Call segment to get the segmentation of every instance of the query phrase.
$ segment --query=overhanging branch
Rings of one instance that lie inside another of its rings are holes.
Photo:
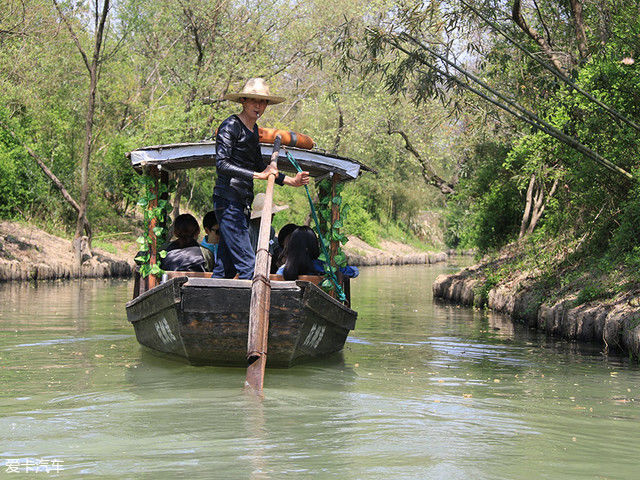
[[[423,54],[408,49],[401,44],[399,38],[375,32],[384,41],[431,69],[460,86],[478,95],[493,104],[566,144],[608,169],[629,179],[634,179],[633,175],[600,155],[574,138],[567,135],[560,130],[499,92],[495,90],[477,77],[420,42],[413,37],[405,33],[400,35],[421,49],[430,53],[491,93],[507,104],[512,108],[490,97],[451,74],[442,70],[428,61]]]
[[[437,175],[428,163],[418,152],[413,146],[410,141],[407,134],[403,131],[398,129],[393,129],[391,123],[388,121],[388,134],[390,135],[397,134],[401,136],[405,143],[405,149],[409,151],[418,161],[421,166],[423,177],[428,184],[437,187],[445,195],[449,195],[455,193],[455,185],[446,181]]]
[[[559,70],[554,66],[550,65],[532,53],[526,48],[518,42],[496,23],[489,19],[473,6],[463,0],[460,0],[463,5],[475,14],[494,30],[501,34],[503,37],[526,55],[566,84],[610,114],[613,118],[621,121],[640,132],[640,125],[631,120],[621,113],[599,100],[579,86],[566,76],[563,71]]]

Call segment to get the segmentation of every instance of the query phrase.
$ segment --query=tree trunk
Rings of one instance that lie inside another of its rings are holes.
[[[527,191],[526,196],[526,201],[525,208],[522,220],[519,234],[519,238],[521,238],[525,235],[531,216],[533,193],[534,188],[536,179],[535,174],[532,174],[530,180]]]
[[[588,55],[588,48],[584,22],[582,5],[580,0],[570,0],[571,9],[572,11],[577,43],[581,61],[587,60]]]
[[[551,189],[545,197],[544,189],[544,185],[541,185],[539,191],[532,213],[531,221],[527,230],[527,234],[531,234],[537,225],[538,222],[544,212],[546,206],[551,198],[554,194],[558,183],[558,179],[555,179]]]
[[[338,120],[338,125],[334,142],[333,148],[331,153],[337,154],[340,146],[341,138],[342,131],[344,127],[344,119],[343,112],[339,104],[337,107],[339,115]]]
[[[88,177],[88,173],[91,154],[93,129],[93,123],[95,108],[95,102],[97,82],[97,65],[94,61],[90,75],[90,81],[88,107],[85,122],[85,140],[82,160],[81,163],[81,192],[79,205],[80,209],[78,213],[74,241],[80,238],[84,232],[87,233],[89,249],[91,244],[91,233],[86,215],[89,189]]]
[[[538,180],[532,173],[527,191],[525,209],[522,220],[519,236],[521,238],[532,233],[545,210],[546,206],[556,191],[559,179],[555,179],[551,188],[546,195],[544,182]]]
[[[58,0],[52,0],[61,19],[69,31],[88,72],[90,81],[88,95],[88,102],[85,120],[85,139],[81,164],[81,173],[80,178],[81,190],[78,215],[75,234],[73,243],[76,259],[81,263],[83,256],[82,250],[84,245],[89,249],[91,245],[91,229],[86,215],[89,191],[89,166],[91,157],[93,138],[93,127],[97,86],[101,61],[101,51],[104,39],[103,35],[109,8],[110,0],[103,0],[102,11],[99,10],[99,5],[97,1],[93,4],[94,8],[93,15],[95,23],[93,56],[90,62],[71,23],[60,7]],[[86,239],[81,235],[86,232]]]
[[[512,18],[518,27],[526,34],[538,44],[541,49],[559,71],[566,73],[566,69],[548,41],[533,28],[527,24],[521,12],[521,4],[520,0],[515,0],[512,9]]]
[[[171,215],[173,222],[180,214],[180,204],[181,198],[184,194],[188,185],[187,181],[186,172],[177,172],[177,183],[175,192],[173,195],[173,207]]]

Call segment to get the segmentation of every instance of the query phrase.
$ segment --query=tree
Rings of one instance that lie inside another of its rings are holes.
[[[87,108],[85,120],[85,135],[83,152],[81,162],[80,175],[81,187],[78,216],[73,244],[78,264],[82,263],[83,240],[81,234],[86,233],[88,246],[90,247],[92,234],[90,224],[87,218],[87,204],[90,187],[89,182],[89,168],[93,144],[93,132],[95,112],[97,87],[99,79],[100,68],[105,58],[102,52],[107,18],[109,11],[109,0],[102,0],[102,7],[98,0],[92,1],[93,29],[88,30],[93,32],[93,48],[90,60],[85,52],[68,15],[62,9],[57,0],[52,0],[61,19],[72,37],[89,75],[89,85],[87,99]]]

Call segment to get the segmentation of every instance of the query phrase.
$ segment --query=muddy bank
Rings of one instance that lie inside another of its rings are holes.
[[[554,336],[558,336],[570,340],[599,343],[605,352],[612,350],[633,355],[640,359],[640,290],[622,292],[612,298],[579,304],[577,292],[569,292],[557,298],[544,298],[534,287],[536,280],[536,273],[524,273],[504,283],[492,286],[487,283],[491,264],[484,263],[472,266],[454,275],[440,275],[435,281],[432,288],[434,297],[465,305],[486,306],[492,310],[510,315],[515,320]]]
[[[49,234],[32,226],[6,221],[0,223],[0,281],[24,280],[46,280],[80,278],[129,277],[132,272],[132,264],[123,258],[97,249],[93,249],[91,258],[86,259],[80,267],[75,264],[71,245],[71,241]]]
[[[19,280],[23,281],[28,280],[50,280],[59,279],[82,278],[131,277],[132,267],[126,262],[102,257],[98,258],[94,255],[94,258],[84,262],[81,268],[64,264],[59,262],[54,262],[51,264],[0,260],[0,282],[5,281]]]
[[[447,261],[450,256],[464,254],[473,255],[474,251],[464,252],[459,252],[452,250],[437,252],[427,252],[421,251],[409,245],[392,240],[384,239],[379,242],[379,247],[374,247],[364,242],[360,239],[356,237],[350,236],[348,242],[343,248],[347,257],[348,265],[361,266],[396,265],[433,264]]]
[[[363,256],[351,254],[347,254],[347,264],[355,266],[367,266],[390,265],[434,264],[447,261],[449,256],[447,252],[440,252],[438,253],[422,253],[398,255],[383,254]]]

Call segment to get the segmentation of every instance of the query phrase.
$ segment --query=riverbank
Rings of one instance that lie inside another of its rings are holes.
[[[401,265],[422,264],[433,264],[447,261],[449,256],[457,253],[453,251],[429,252],[421,251],[409,245],[399,242],[391,240],[381,240],[379,248],[369,245],[357,237],[349,236],[349,241],[343,248],[347,257],[347,264],[355,266]]]
[[[122,239],[106,242],[95,239],[91,257],[84,261],[81,268],[75,264],[70,240],[50,234],[32,225],[16,222],[0,221],[0,281],[17,281],[81,278],[126,277],[131,276],[136,248],[135,241]],[[391,240],[381,240],[378,248],[371,246],[356,237],[349,237],[349,241],[344,248],[350,265],[360,266],[424,264],[433,264],[446,261],[449,255],[456,252],[426,252],[409,245]]]
[[[558,336],[570,340],[595,342],[601,345],[605,353],[612,350],[633,355],[640,359],[640,284],[636,273],[628,271],[623,267],[608,267],[604,272],[591,263],[594,259],[585,259],[577,263],[574,252],[565,249],[562,254],[545,252],[543,247],[536,255],[525,246],[514,244],[502,250],[498,256],[484,259],[479,263],[453,275],[441,275],[433,283],[433,293],[435,297],[461,304],[487,308],[510,315],[515,320],[553,336]]]
[[[111,253],[94,247],[91,257],[83,262],[82,266],[78,267],[75,263],[70,240],[55,236],[33,226],[15,222],[0,221],[0,281],[52,280],[57,279],[84,278],[131,277],[133,264],[126,259],[134,257],[127,252]]]

